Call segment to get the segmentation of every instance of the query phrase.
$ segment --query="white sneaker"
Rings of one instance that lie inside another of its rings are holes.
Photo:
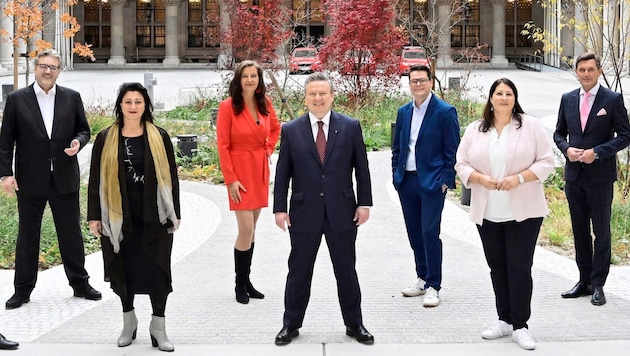
[[[487,329],[483,331],[481,335],[483,339],[491,340],[500,338],[506,336],[512,335],[513,331],[513,328],[511,324],[509,324],[502,320],[497,320]]]
[[[432,287],[429,287],[426,291],[426,293],[424,297],[423,304],[424,307],[434,307],[440,305],[439,292]]]
[[[409,297],[413,297],[425,294],[425,288],[424,290],[425,281],[420,278],[418,278],[411,287],[406,288],[402,290],[402,294],[405,296]]]
[[[527,328],[519,328],[521,329],[514,330],[512,336],[512,340],[519,344],[520,347],[526,350],[534,350],[536,346],[531,334]]]

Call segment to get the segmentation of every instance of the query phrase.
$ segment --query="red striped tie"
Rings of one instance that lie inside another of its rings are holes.
[[[323,125],[324,123],[320,120],[317,122],[319,127],[318,132],[316,138],[316,146],[322,165],[324,161],[326,150],[326,140],[325,135],[323,129]]]

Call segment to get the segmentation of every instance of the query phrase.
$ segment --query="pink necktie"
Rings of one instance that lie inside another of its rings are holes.
[[[580,110],[581,126],[583,131],[584,131],[588,118],[590,110],[589,99],[591,94],[588,92],[584,92],[584,95]]]
[[[326,140],[325,135],[323,129],[323,123],[320,119],[317,123],[319,128],[318,131],[316,138],[316,146],[322,165],[324,162],[326,147]]]

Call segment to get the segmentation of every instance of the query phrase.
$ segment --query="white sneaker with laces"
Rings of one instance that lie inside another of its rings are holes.
[[[519,344],[520,347],[526,350],[534,350],[536,346],[531,334],[527,328],[519,328],[521,329],[514,330],[512,336],[513,341]]]
[[[405,296],[409,297],[413,297],[425,294],[425,288],[424,290],[425,281],[420,278],[418,278],[411,287],[406,288],[402,290],[402,294]]]
[[[426,293],[424,297],[423,304],[424,307],[434,307],[439,305],[440,303],[439,294],[437,290],[432,287],[429,287],[426,291]]]
[[[497,320],[487,329],[483,331],[481,335],[483,339],[491,340],[500,338],[506,336],[513,335],[513,328],[511,324],[509,324],[502,320]]]

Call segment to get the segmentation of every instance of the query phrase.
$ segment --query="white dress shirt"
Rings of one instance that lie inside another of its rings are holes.
[[[416,106],[415,99],[413,105],[413,112],[412,116],[409,140],[407,160],[406,163],[406,169],[409,171],[415,171],[417,166],[416,167],[415,149],[420,129],[422,125],[428,106],[433,94],[430,92],[428,96],[420,106]]]

